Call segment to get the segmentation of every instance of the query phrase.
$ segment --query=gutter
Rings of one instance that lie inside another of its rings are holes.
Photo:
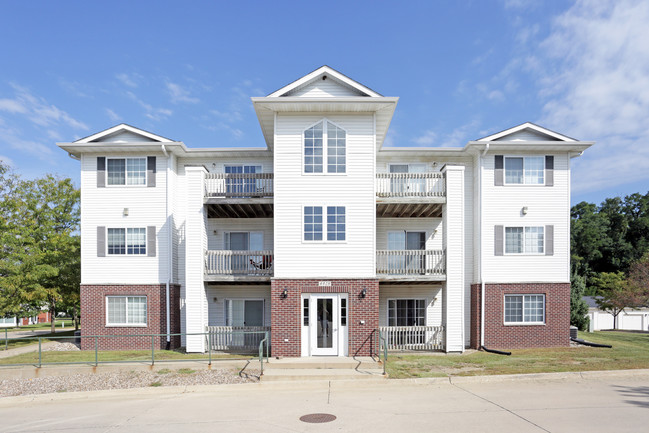
[[[166,308],[166,350],[170,350],[170,290],[172,261],[172,233],[169,218],[169,175],[171,162],[171,158],[166,149],[164,143],[161,147],[162,151],[167,159],[167,165],[165,187],[166,187],[165,196],[165,217],[166,221],[168,238],[167,249],[168,260],[166,288],[165,294]]]
[[[77,156],[72,154],[73,153],[68,152],[68,156],[73,159],[79,161],[80,161],[81,158]]]

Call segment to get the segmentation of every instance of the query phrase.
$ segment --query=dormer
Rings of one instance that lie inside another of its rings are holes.
[[[268,95],[268,97],[294,97],[311,98],[354,97],[381,97],[382,95],[355,81],[341,73],[325,65],[297,80]]]

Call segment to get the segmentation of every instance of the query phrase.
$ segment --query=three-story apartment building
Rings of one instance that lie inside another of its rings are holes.
[[[183,143],[123,124],[59,147],[81,160],[82,314],[83,332],[88,335],[161,334],[159,346],[185,346],[189,353],[256,345],[259,340],[253,333],[237,335],[238,330],[270,332],[273,356],[368,355],[375,350],[379,331],[390,348],[460,352],[469,347],[509,348],[568,345],[570,294],[570,161],[592,145],[528,123],[452,148],[382,146],[399,98],[385,97],[325,65],[265,97],[251,98],[266,142],[262,148],[189,148]],[[150,347],[150,339],[106,338],[102,347]],[[207,330],[220,337],[204,338]]]

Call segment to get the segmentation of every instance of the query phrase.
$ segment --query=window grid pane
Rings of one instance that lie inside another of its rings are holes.
[[[107,307],[108,313],[107,318],[108,324],[127,324],[126,317],[127,319],[126,308],[126,297],[107,297]]]
[[[338,206],[338,207],[333,206],[329,206],[327,209],[327,240],[332,241],[345,241],[345,231],[346,227],[345,220],[345,207]]]
[[[525,227],[525,253],[534,254],[542,254],[544,251],[544,227]]]
[[[125,159],[107,159],[107,177],[108,185],[125,185],[126,174]]]
[[[523,322],[523,307],[522,296],[505,296],[505,322]]]
[[[327,171],[330,173],[345,173],[346,169],[346,135],[345,131],[328,122],[327,123],[327,152],[328,162]]]
[[[544,323],[545,313],[544,295],[505,295],[505,323]]]
[[[146,229],[142,228],[129,228],[127,231],[127,254],[146,254]]]
[[[125,239],[125,229],[115,228],[107,228],[108,240],[108,248],[107,250],[108,254],[126,254]]]
[[[518,254],[523,252],[523,227],[505,227],[505,252],[509,254]]]
[[[146,158],[129,158],[126,160],[127,176],[127,185],[146,185]]]
[[[393,299],[388,301],[388,326],[425,326],[426,304],[424,299]]]
[[[321,122],[316,125],[308,129],[304,133],[304,169],[305,173],[323,173],[323,122]]]
[[[526,157],[524,162],[525,170],[525,184],[544,184],[544,173],[545,157]]]
[[[137,297],[127,297],[128,324],[146,324],[146,312],[147,306],[146,301],[146,297],[139,296]]]
[[[322,224],[322,206],[308,206],[304,208],[304,241],[321,241],[323,233]]]
[[[507,157],[505,160],[505,180],[507,184],[523,184],[523,158],[517,157],[519,158]]]

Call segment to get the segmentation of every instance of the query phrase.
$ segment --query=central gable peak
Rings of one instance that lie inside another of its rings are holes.
[[[358,82],[351,79],[343,74],[328,66],[325,65],[293,82],[270,94],[268,97],[291,97],[314,98],[359,97],[381,97],[381,95]]]

